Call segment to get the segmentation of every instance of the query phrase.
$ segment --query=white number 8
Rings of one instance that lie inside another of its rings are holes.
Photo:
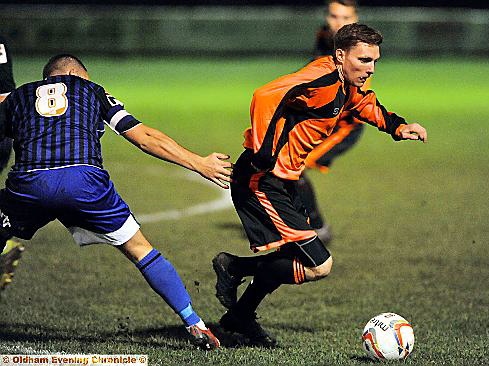
[[[63,115],[66,111],[68,106],[68,101],[66,97],[66,91],[67,89],[65,83],[56,83],[52,84],[43,85],[39,86],[36,91],[37,98],[36,103],[36,111],[41,115],[47,117],[51,117]]]

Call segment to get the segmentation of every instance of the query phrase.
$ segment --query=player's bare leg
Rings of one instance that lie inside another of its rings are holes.
[[[184,323],[191,337],[194,344],[201,349],[208,350],[214,349],[220,347],[220,342],[206,326],[205,324],[192,308],[190,296],[179,276],[172,264],[162,256],[160,252],[153,248],[139,230],[131,239],[119,248],[127,257],[133,261],[153,290],[164,299],[164,300],[180,317]]]

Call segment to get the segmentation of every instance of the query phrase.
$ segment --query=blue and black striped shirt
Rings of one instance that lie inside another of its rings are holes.
[[[63,75],[50,77],[44,80],[25,84],[11,93],[4,103],[5,135],[14,139],[15,162],[12,171],[27,171],[77,165],[89,165],[103,168],[100,141],[106,123],[117,133],[121,134],[141,123],[127,112],[120,102],[105,92],[104,88],[92,82],[76,76]]]

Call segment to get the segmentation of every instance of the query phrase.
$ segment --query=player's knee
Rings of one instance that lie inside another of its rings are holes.
[[[148,254],[153,248],[152,246],[143,235],[139,229],[134,236],[125,243],[118,248],[129,258],[134,261],[138,262]]]
[[[333,261],[331,255],[325,262],[318,266],[310,268],[307,268],[306,273],[306,278],[310,281],[316,281],[326,277],[330,274],[332,267]]]

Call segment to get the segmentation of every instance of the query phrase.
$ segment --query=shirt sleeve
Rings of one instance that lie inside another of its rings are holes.
[[[118,100],[102,89],[98,94],[99,98],[101,101],[102,117],[107,125],[114,131],[118,134],[122,134],[126,132],[142,122],[139,121],[128,112],[124,109],[124,105]]]
[[[362,122],[370,124],[377,127],[381,131],[385,132],[391,135],[394,140],[401,140],[397,133],[400,126],[406,124],[405,119],[392,112],[387,111],[385,107],[379,102],[373,90],[363,91],[356,87],[350,87],[350,95],[345,110],[350,111],[355,122]]]

